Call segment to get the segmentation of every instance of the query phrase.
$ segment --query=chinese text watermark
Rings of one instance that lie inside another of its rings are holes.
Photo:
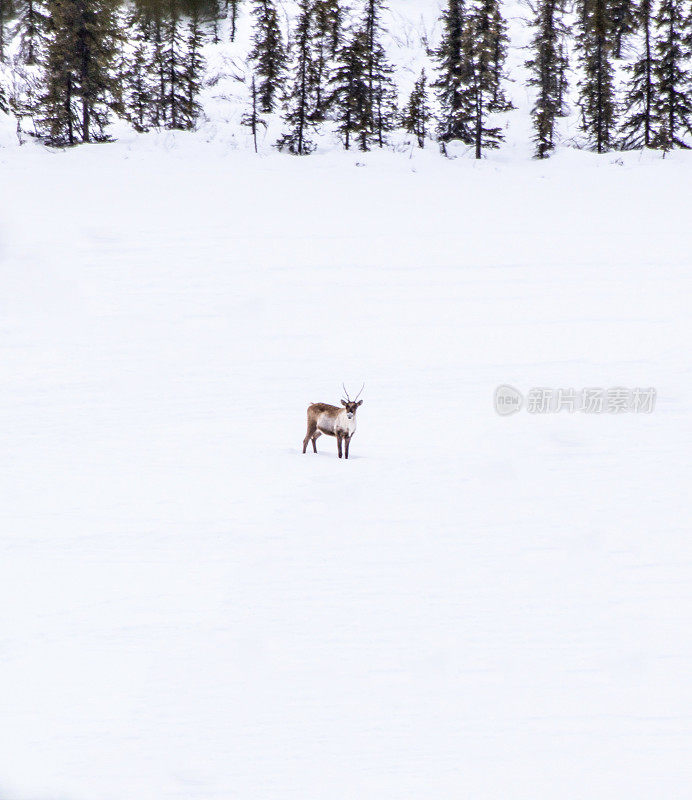
[[[652,387],[637,387],[633,388],[619,387],[587,387],[582,389],[537,387],[532,388],[524,395],[512,386],[502,385],[496,388],[494,395],[494,406],[497,413],[502,416],[509,416],[525,408],[527,412],[532,414],[563,413],[605,414],[642,413],[649,414],[654,411],[656,400],[656,389]]]

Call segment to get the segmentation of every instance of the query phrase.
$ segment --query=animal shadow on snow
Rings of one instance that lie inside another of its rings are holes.
[[[329,451],[319,450],[316,454],[310,449],[304,455],[305,460],[309,456],[313,458],[319,457],[322,458],[332,458],[337,461],[363,460],[366,456],[361,456],[350,453],[348,459],[343,458],[339,460],[336,450],[333,453]],[[296,452],[303,457],[302,449],[288,448],[282,448],[281,452],[285,454],[295,454]]]

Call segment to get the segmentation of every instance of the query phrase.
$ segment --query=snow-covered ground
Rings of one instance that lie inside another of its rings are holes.
[[[624,159],[564,151],[549,163],[448,162],[431,153],[248,158],[182,134],[56,153],[29,146],[0,153],[1,194],[0,487],[0,796],[14,800],[206,800],[210,798],[684,798],[692,787],[692,548],[689,517],[691,424],[689,158]],[[517,387],[656,386],[659,402],[650,415],[520,414],[502,419],[492,409],[493,388],[504,381]],[[334,440],[319,439],[319,455],[300,453],[309,401],[339,402],[341,381],[355,390],[367,381],[350,461],[337,460]]]

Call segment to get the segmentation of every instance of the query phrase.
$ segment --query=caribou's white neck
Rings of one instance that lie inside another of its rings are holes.
[[[356,412],[354,412],[352,418],[349,419],[346,409],[342,409],[339,414],[337,420],[337,427],[345,432],[347,432],[349,436],[355,432],[356,428]]]

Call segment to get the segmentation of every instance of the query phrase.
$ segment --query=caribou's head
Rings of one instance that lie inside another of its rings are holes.
[[[348,419],[351,419],[355,416],[357,408],[363,403],[363,400],[358,400],[358,398],[362,392],[364,387],[364,383],[354,400],[351,400],[344,384],[342,384],[347,400],[342,399],[341,402],[345,408]]]

